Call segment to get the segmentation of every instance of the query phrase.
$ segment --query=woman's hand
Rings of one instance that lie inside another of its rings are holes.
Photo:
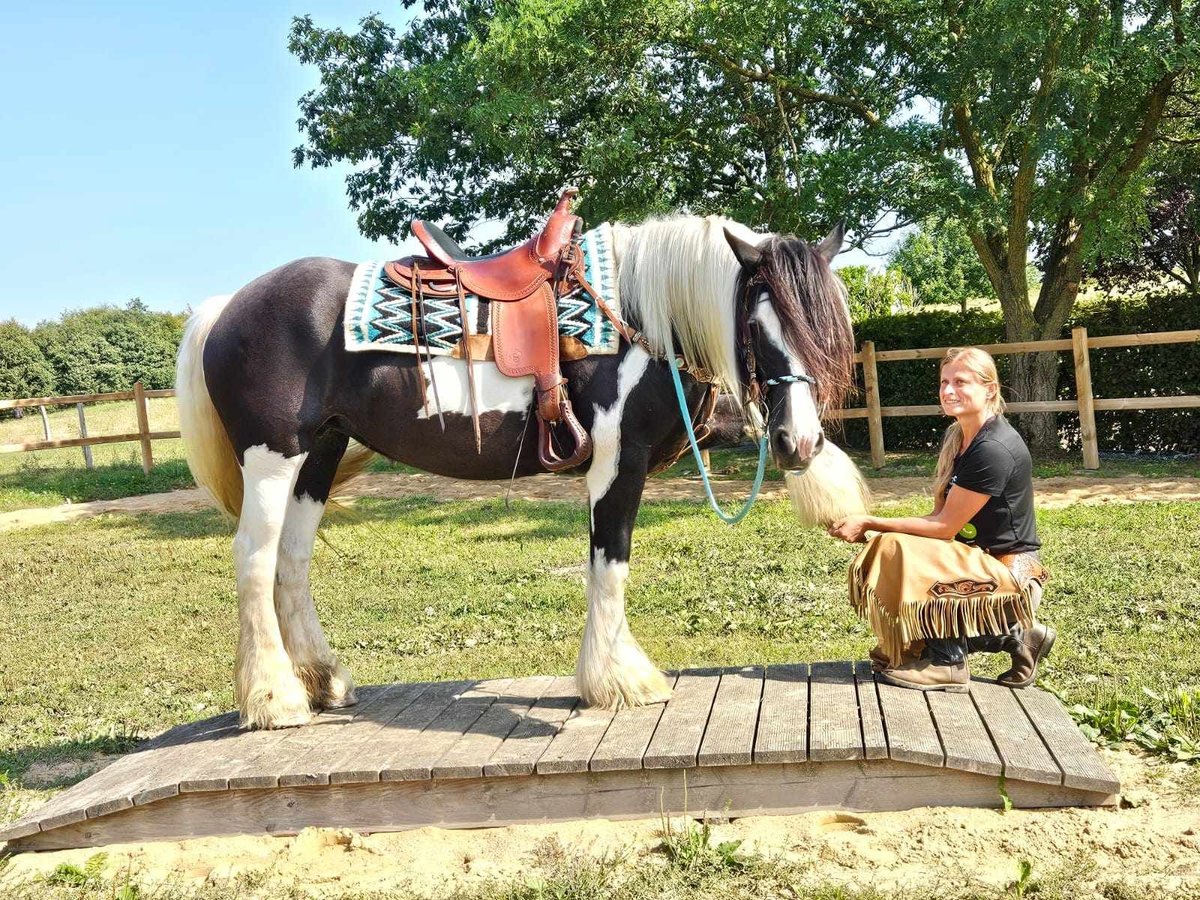
[[[870,516],[852,515],[833,522],[828,529],[828,533],[834,537],[850,543],[857,543],[866,541],[865,533],[870,521]]]

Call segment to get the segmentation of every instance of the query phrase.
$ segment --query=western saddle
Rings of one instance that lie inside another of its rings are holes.
[[[585,279],[578,239],[582,232],[582,219],[569,210],[576,188],[566,188],[542,231],[514,249],[481,257],[470,257],[437,226],[416,219],[411,229],[429,255],[408,257],[385,264],[385,276],[411,296],[414,339],[420,359],[419,329],[425,298],[457,299],[463,326],[463,338],[459,349],[467,364],[469,391],[477,452],[483,452],[473,366],[478,350],[468,332],[465,296],[468,292],[491,304],[491,348],[497,368],[507,376],[534,375],[539,423],[538,453],[540,462],[549,472],[572,468],[586,461],[592,452],[591,439],[573,414],[560,369],[560,343],[557,308],[557,296],[580,287],[591,295],[614,324],[618,322]],[[553,425],[565,424],[575,444],[569,456],[559,456],[552,439]],[[422,401],[427,405],[424,382],[421,378]],[[617,330],[627,334],[622,322]]]

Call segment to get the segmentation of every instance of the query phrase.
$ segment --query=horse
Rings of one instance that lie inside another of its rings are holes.
[[[177,364],[177,400],[188,462],[195,479],[237,523],[233,547],[240,618],[234,683],[242,727],[271,729],[305,724],[315,711],[355,704],[355,680],[327,645],[307,581],[315,538],[329,498],[376,453],[444,477],[499,480],[539,473],[536,430],[527,427],[535,406],[533,377],[510,378],[480,359],[471,370],[463,359],[345,349],[342,313],[355,264],[316,256],[294,261],[257,278],[230,296],[212,297],[199,306],[186,324]],[[762,235],[728,218],[680,215],[612,226],[623,319],[638,342],[623,341],[617,353],[562,362],[571,404],[592,441],[592,456],[580,467],[588,490],[590,548],[586,580],[587,615],[576,670],[577,691],[587,704],[609,709],[668,700],[670,686],[633,637],[624,612],[632,533],[647,473],[677,457],[687,446],[686,426],[668,367],[679,364],[689,416],[697,413],[715,383],[734,395],[750,427],[765,433],[775,465],[795,474],[829,448],[822,424],[852,388],[854,344],[844,287],[829,266],[844,240],[841,225],[817,244],[789,235]],[[827,466],[805,493],[826,518],[863,509],[863,481],[853,464]],[[472,373],[481,442],[477,448],[467,372]],[[430,415],[425,391],[439,396],[439,415]]]

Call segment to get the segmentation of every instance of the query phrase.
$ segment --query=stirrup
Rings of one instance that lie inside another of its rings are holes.
[[[590,437],[577,420],[569,404],[564,404],[561,411],[561,421],[567,425],[575,442],[575,452],[565,460],[557,454],[553,446],[552,437],[552,426],[542,417],[538,416],[539,433],[538,457],[542,466],[552,473],[579,466],[590,457],[593,448]]]

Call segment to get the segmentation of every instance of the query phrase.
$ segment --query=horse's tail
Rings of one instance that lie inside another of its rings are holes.
[[[235,520],[239,517],[243,498],[243,479],[234,448],[213,404],[207,388],[203,367],[203,349],[214,324],[231,299],[231,295],[219,295],[204,301],[186,323],[177,359],[176,376],[176,395],[180,424],[188,465],[197,484],[208,491],[218,508]],[[331,494],[363,470],[374,455],[373,451],[352,441],[340,462],[331,489]]]
[[[186,323],[177,359],[175,388],[182,437],[188,464],[196,483],[207,491],[220,509],[236,520],[240,513],[243,491],[243,479],[233,446],[212,402],[206,383],[203,367],[203,348],[217,319],[231,299],[231,294],[210,297],[199,306]]]

